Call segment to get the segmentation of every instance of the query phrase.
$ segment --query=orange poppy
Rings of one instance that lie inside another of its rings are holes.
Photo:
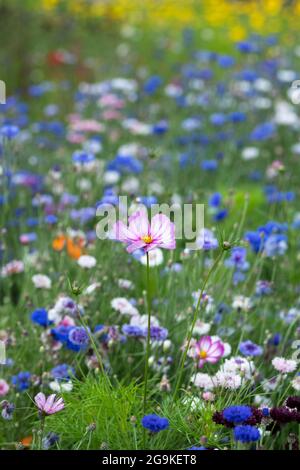
[[[64,248],[66,240],[66,237],[64,235],[60,235],[54,239],[52,243],[52,246],[55,251],[62,251],[63,247]]]
[[[76,260],[82,255],[82,250],[79,244],[74,243],[69,237],[67,240],[67,252],[70,257]]]
[[[33,437],[31,435],[29,436],[27,436],[20,440],[21,444],[25,447],[30,447],[31,443],[32,445]]]

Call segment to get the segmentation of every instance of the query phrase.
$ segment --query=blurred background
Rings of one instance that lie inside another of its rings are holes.
[[[17,91],[23,94],[27,92],[30,85],[47,80],[67,80],[71,86],[81,81],[92,81],[101,78],[101,71],[107,77],[116,73],[124,63],[124,74],[128,67],[142,67],[165,52],[179,60],[184,46],[200,48],[234,52],[233,43],[255,34],[283,36],[279,41],[294,44],[298,34],[300,14],[300,1],[296,0],[183,0],[0,0],[0,78],[6,82],[8,95]],[[126,54],[128,41],[131,45],[130,57]],[[163,67],[162,60],[159,67]]]

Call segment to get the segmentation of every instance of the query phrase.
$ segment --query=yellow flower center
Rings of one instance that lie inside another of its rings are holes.
[[[202,359],[205,359],[207,356],[207,352],[203,350],[202,349],[199,353],[199,357]]]
[[[140,238],[147,244],[150,244],[153,240],[151,236],[150,235],[146,235]]]

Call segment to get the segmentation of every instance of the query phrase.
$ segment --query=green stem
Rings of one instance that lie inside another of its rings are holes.
[[[100,369],[102,374],[103,375],[108,386],[111,387],[111,383],[107,373],[106,374],[101,356],[99,353],[97,346],[92,335],[89,330],[88,326],[84,320],[83,321],[83,317],[80,313],[78,308],[78,316],[80,321],[82,325],[85,329],[88,335],[93,349],[99,364]]]
[[[191,341],[193,333],[194,328],[197,320],[203,294],[211,275],[217,266],[223,255],[223,250],[221,250],[214,262],[207,275],[204,281],[198,300],[194,313],[193,321],[192,322],[191,327],[188,334],[186,346],[182,354],[180,362],[179,369],[178,377],[176,382],[175,389],[173,397],[174,402],[176,398],[181,385],[184,366]]]
[[[149,256],[149,252],[146,253],[147,257],[147,304],[148,326],[147,331],[146,354],[145,359],[144,380],[144,384],[143,405],[143,409],[144,415],[146,414],[147,400],[147,394],[148,374],[149,366],[150,344],[150,340],[151,318],[151,310],[150,287],[150,277]],[[144,437],[143,435],[144,449],[145,447],[146,430],[144,428]]]

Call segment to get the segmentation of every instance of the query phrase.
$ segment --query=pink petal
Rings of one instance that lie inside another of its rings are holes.
[[[62,398],[59,398],[54,404],[49,412],[49,414],[52,414],[58,412],[64,408],[64,403]]]
[[[206,361],[207,360],[201,359],[198,361],[198,368],[202,368]]]
[[[34,400],[37,406],[40,410],[43,410],[46,400],[44,393],[40,392],[35,396]]]
[[[207,352],[211,346],[212,342],[211,337],[209,336],[203,336],[200,340],[198,344],[199,344],[199,349]]]
[[[45,404],[44,409],[45,413],[48,413],[51,409],[55,400],[56,394],[51,394],[47,399],[46,403]]]
[[[223,356],[224,352],[225,349],[223,344],[219,341],[215,341],[217,342],[213,343],[207,352],[208,356],[212,357],[221,356],[219,357]]]
[[[146,213],[141,211],[138,211],[132,215],[129,219],[129,230],[133,236],[137,238],[135,239],[140,239],[140,238],[149,234],[150,234],[150,226],[148,220],[147,214]]]
[[[129,229],[122,221],[117,221],[114,225],[110,233],[110,238],[116,240],[126,243],[130,243],[134,241],[136,238],[135,236]]]
[[[170,220],[168,217],[163,214],[157,214],[152,218],[151,223],[151,235],[153,239],[162,241],[165,240],[169,240],[173,238],[174,234],[174,225]]]
[[[146,244],[143,240],[139,240],[139,241],[134,242],[130,244],[127,248],[127,252],[130,253],[134,252],[136,250],[140,249],[146,245]]]

